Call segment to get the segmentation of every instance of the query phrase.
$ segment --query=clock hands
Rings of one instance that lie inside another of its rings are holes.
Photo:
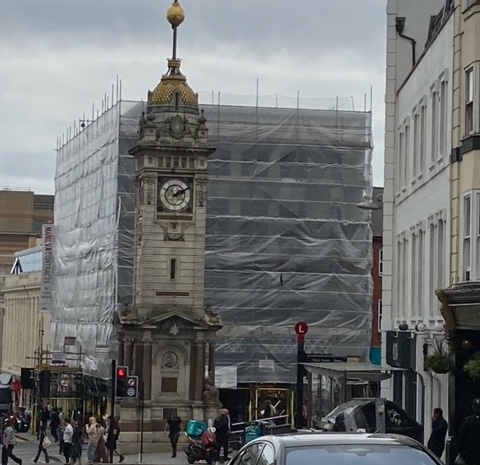
[[[184,188],[183,189],[178,191],[173,194],[174,197],[176,197],[185,193],[189,188],[188,186]]]

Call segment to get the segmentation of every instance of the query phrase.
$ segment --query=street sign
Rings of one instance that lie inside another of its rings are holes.
[[[135,388],[132,387],[127,389],[127,393],[128,397],[134,397],[136,395],[136,391]]]
[[[136,380],[132,377],[128,379],[128,386],[133,387],[136,385]]]
[[[308,327],[307,323],[303,322],[297,322],[295,326],[295,332],[298,336],[302,336],[306,335],[308,331]]]

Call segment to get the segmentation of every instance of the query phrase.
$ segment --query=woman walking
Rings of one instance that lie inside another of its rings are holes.
[[[83,432],[81,427],[78,422],[75,422],[74,427],[73,439],[72,440],[73,445],[72,450],[72,465],[77,465],[77,460],[79,465],[81,465],[81,459],[83,443]]]
[[[105,436],[105,425],[103,419],[98,422],[98,435],[97,446],[95,452],[95,456],[94,463],[98,463],[102,462],[105,463],[109,463],[109,459],[107,455],[104,434]]]
[[[98,435],[98,431],[96,419],[93,415],[89,419],[89,423],[86,427],[86,431],[88,438],[87,452],[87,456],[88,464],[91,465],[94,463],[96,449],[97,447]]]
[[[46,426],[42,424],[40,428],[39,441],[37,453],[33,461],[35,463],[37,463],[40,456],[43,453],[45,457],[45,462],[48,464],[50,461],[47,449],[44,443],[46,437],[49,442],[46,432]]]
[[[22,464],[22,460],[15,456],[13,453],[14,446],[16,445],[16,436],[15,431],[12,425],[12,421],[8,418],[6,425],[3,435],[2,461],[2,465],[7,465],[9,456],[14,462],[20,465]]]

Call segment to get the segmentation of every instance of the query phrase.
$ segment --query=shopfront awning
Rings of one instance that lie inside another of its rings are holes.
[[[385,366],[375,365],[368,363],[355,363],[340,362],[336,363],[305,363],[304,366],[307,371],[311,373],[333,378],[337,379],[341,378],[345,378],[348,380],[358,380],[358,379],[369,382],[379,382],[390,378],[393,371],[403,370],[402,369]]]

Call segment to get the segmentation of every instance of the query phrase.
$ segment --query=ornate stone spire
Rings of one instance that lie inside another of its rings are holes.
[[[192,147],[203,146],[207,141],[208,130],[205,124],[206,120],[205,116],[199,112],[198,95],[190,87],[180,69],[181,61],[177,56],[178,38],[178,29],[185,19],[185,13],[178,0],[174,0],[167,12],[166,17],[173,30],[173,43],[172,58],[168,59],[168,72],[162,76],[160,82],[153,91],[148,91],[147,108],[147,114],[142,116],[139,125],[139,139],[141,144],[159,144],[163,146],[178,147]]]

